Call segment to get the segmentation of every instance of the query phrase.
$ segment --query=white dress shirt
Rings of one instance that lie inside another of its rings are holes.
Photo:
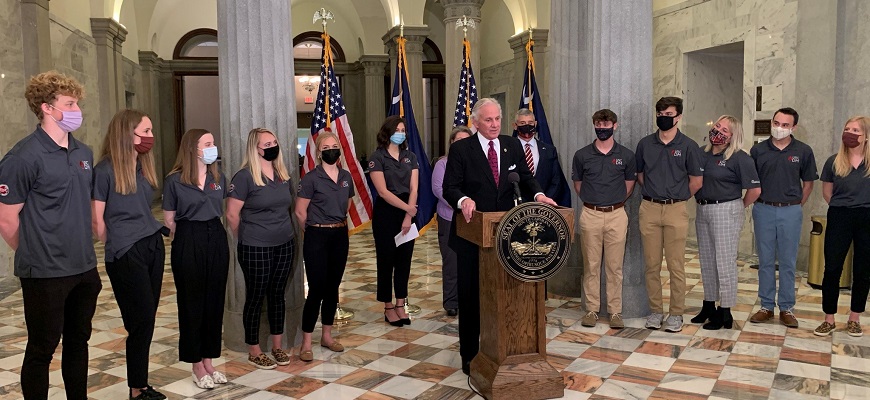
[[[540,158],[539,157],[539,153],[537,141],[533,136],[528,142],[520,137],[518,137],[522,144],[524,155],[525,153],[525,149],[528,144],[533,158],[533,164],[535,172],[537,172]]]
[[[492,140],[485,138],[483,134],[478,133],[477,136],[483,152],[488,161],[489,142],[493,142],[493,147],[496,153],[498,161],[499,171],[498,173],[500,174],[500,162],[501,154],[500,143],[498,138]],[[466,199],[470,197],[464,196],[458,200],[457,205],[457,209],[462,209],[462,202]],[[533,200],[536,201],[537,197],[544,194],[543,192],[538,192],[533,196]],[[534,154],[537,159],[537,147],[534,147]],[[525,162],[524,158],[522,162]],[[537,160],[535,162],[537,165]]]

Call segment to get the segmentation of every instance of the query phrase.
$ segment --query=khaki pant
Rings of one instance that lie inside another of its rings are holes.
[[[583,289],[587,310],[596,312],[600,311],[600,288],[602,257],[604,261],[607,297],[607,311],[610,315],[622,312],[623,264],[628,223],[627,215],[624,207],[611,212],[597,211],[583,207],[580,218],[581,242],[585,268],[583,278]]]
[[[653,313],[663,314],[661,269],[663,252],[666,260],[670,278],[670,297],[669,314],[673,316],[682,316],[685,309],[686,284],[685,277],[685,249],[688,226],[687,202],[682,202],[665,205],[643,200],[639,210],[639,226],[643,244],[646,281],[650,308]]]

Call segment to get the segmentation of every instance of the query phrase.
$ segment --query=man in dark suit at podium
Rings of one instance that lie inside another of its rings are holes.
[[[524,197],[556,206],[555,202],[545,195],[526,164],[524,152],[518,139],[500,134],[502,110],[498,102],[491,98],[483,98],[476,103],[472,111],[472,121],[478,132],[469,139],[456,142],[451,146],[443,186],[444,199],[462,213],[455,212],[448,245],[457,253],[459,297],[459,338],[463,372],[469,374],[470,363],[479,351],[480,319],[478,246],[456,235],[456,224],[458,219],[463,217],[467,223],[475,210],[482,212],[507,211],[514,207],[514,189],[507,176],[514,171],[519,175],[519,184]]]
[[[537,124],[534,113],[530,109],[522,108],[517,111],[514,123],[514,128],[517,132],[517,136],[523,149],[526,163],[540,186],[543,194],[558,201],[564,178],[555,146],[543,142],[535,138],[537,131]]]

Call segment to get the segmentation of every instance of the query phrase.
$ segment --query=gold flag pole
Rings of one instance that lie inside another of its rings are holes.
[[[323,62],[329,66],[332,66],[332,59],[330,41],[327,31],[328,20],[334,20],[333,13],[323,8],[314,12],[313,23],[321,22],[323,32],[322,37],[324,41],[324,58]],[[340,304],[340,298],[337,298],[337,306],[334,318],[338,323],[344,323],[352,319],[355,314],[352,310],[342,308]],[[328,105],[331,83],[329,79],[328,69],[325,77],[326,81],[325,104],[327,115],[326,129],[330,130],[331,120]]]
[[[467,34],[468,28],[476,28],[475,21],[463,14],[462,18],[457,20],[455,25],[455,29],[462,27],[464,36],[463,41],[463,54],[466,71],[469,71],[471,54],[470,56],[471,46],[470,48],[470,43],[467,39]],[[466,85],[466,89],[465,100],[466,98],[465,111],[466,121],[468,122],[470,117],[473,104],[470,104],[470,92],[471,90],[470,83]]]

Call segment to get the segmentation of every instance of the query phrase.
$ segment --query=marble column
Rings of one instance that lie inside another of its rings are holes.
[[[126,104],[125,89],[123,78],[123,67],[122,44],[126,40],[127,30],[118,22],[110,18],[91,18],[92,35],[96,44],[99,89],[100,93],[99,104],[101,127],[106,127],[115,113],[124,108]]]
[[[551,54],[548,117],[557,147],[563,149],[562,166],[568,174],[574,151],[592,142],[595,136],[591,123],[591,115],[598,109],[609,108],[619,116],[619,125],[615,140],[633,150],[640,139],[653,130],[654,103],[652,89],[652,3],[629,0],[557,0],[552,2],[551,17]],[[642,250],[638,226],[639,190],[636,189],[626,208],[629,216],[628,238],[623,271],[623,313],[625,317],[638,317],[647,315],[649,311],[645,283]],[[579,236],[575,236],[573,261],[550,281],[549,289],[558,294],[577,296],[581,291],[582,262],[580,256]],[[576,227],[582,207],[575,195],[574,206]],[[606,296],[602,288],[601,312],[606,312]]]
[[[172,68],[163,60],[159,58],[160,64],[156,65],[155,78],[157,82],[158,92],[152,92],[152,96],[157,98],[157,117],[160,122],[153,122],[159,125],[160,129],[159,133],[164,140],[161,142],[163,156],[162,163],[164,171],[170,171],[177,155],[178,138],[176,136],[176,117],[174,85],[180,84],[181,77],[174,76]]]
[[[290,2],[286,0],[217,0],[218,23],[220,106],[221,114],[222,168],[229,175],[237,171],[243,159],[248,132],[253,128],[264,127],[275,133],[279,143],[285,149],[282,153],[292,179],[293,188],[298,182],[298,164],[295,146],[297,142],[296,112]],[[245,288],[243,276],[235,257],[236,238],[231,238],[232,260],[227,288],[224,322],[224,342],[228,348],[238,351],[246,351],[242,322],[242,312],[245,300]],[[301,344],[301,314],[304,298],[301,252],[301,241],[297,240],[296,262],[285,292],[286,309],[283,348]],[[259,343],[265,352],[271,348],[267,319],[264,311],[261,317]],[[297,239],[302,237],[297,228]]]
[[[526,51],[526,45],[529,39],[529,32],[527,30],[508,39],[509,44],[514,53],[514,76],[513,83],[507,96],[509,100],[517,103],[509,103],[510,110],[513,111],[520,98],[528,59]],[[535,63],[535,76],[537,84],[543,98],[541,99],[546,109],[549,110],[549,92],[546,79],[548,42],[549,30],[545,29],[532,29],[532,37],[534,44],[533,55]],[[513,116],[510,112],[507,114],[509,122],[513,122]],[[559,157],[565,157],[561,153]]]
[[[390,60],[389,56],[385,55],[362,55],[359,60],[364,69],[365,105],[365,113],[366,131],[355,133],[355,135],[363,135],[363,149],[357,149],[358,153],[370,155],[377,146],[376,137],[378,131],[386,115],[384,92],[384,77],[390,75],[387,70]]]
[[[404,26],[404,36],[407,41],[406,43],[407,69],[410,77],[409,84],[409,89],[411,92],[411,99],[416,118],[418,118],[418,128],[422,122],[423,108],[423,82],[422,71],[423,43],[426,39],[429,33],[429,28],[425,26]],[[390,79],[391,91],[395,78],[397,47],[396,39],[399,35],[401,29],[397,26],[390,29],[382,38],[387,52],[390,58]]]
[[[446,100],[455,99],[459,88],[460,71],[463,60],[463,33],[462,28],[456,29],[456,21],[466,16],[476,22],[476,28],[468,28],[467,38],[471,46],[471,62],[477,82],[481,82],[480,46],[481,18],[481,8],[486,0],[442,0],[441,3],[444,8],[445,40],[445,47],[443,51],[445,66],[445,89]],[[445,144],[453,125],[455,106],[447,106],[444,111],[445,131]]]
[[[24,55],[24,69],[25,77],[29,77],[52,69],[54,65],[51,50],[49,8],[49,0],[21,0],[21,20]]]
[[[161,157],[155,161],[158,176],[165,176],[174,161],[176,144],[174,127],[164,126],[160,123],[161,118],[160,111],[160,71],[163,61],[157,54],[151,51],[139,51],[138,56],[141,69],[141,88],[139,108],[151,117],[154,128],[158,136],[157,143],[160,148],[158,153]],[[171,90],[170,86],[164,90]]]

